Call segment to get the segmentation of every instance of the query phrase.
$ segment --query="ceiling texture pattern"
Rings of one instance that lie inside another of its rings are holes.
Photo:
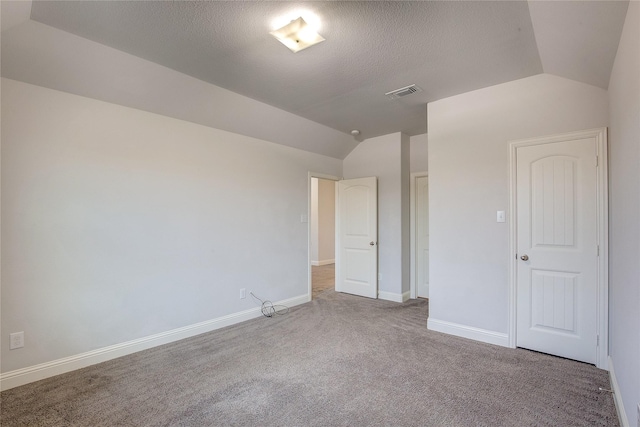
[[[353,129],[360,129],[362,139],[397,132],[415,135],[427,132],[426,103],[450,96],[546,72],[579,81],[606,89],[628,5],[625,1],[496,1],[331,1],[315,2],[175,1],[33,1],[30,19],[155,63],[348,134]],[[294,54],[268,34],[274,19],[295,9],[312,10],[321,20],[320,33],[327,41]],[[386,98],[384,93],[411,84],[419,85],[424,91],[396,100]]]

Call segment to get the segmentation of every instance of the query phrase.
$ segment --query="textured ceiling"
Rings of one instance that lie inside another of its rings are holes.
[[[401,131],[413,135],[426,132],[426,103],[457,94],[545,72],[551,73],[606,88],[627,8],[627,2],[435,1],[353,1],[302,2],[184,1],[33,1],[31,19],[153,62],[346,133],[353,129],[360,129],[364,138]],[[320,33],[327,41],[295,55],[269,35],[273,19],[297,9],[312,10],[322,21]],[[389,100],[384,93],[410,84],[418,84],[424,91],[399,100]]]

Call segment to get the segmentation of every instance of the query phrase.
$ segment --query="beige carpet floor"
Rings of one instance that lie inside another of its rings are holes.
[[[316,299],[319,294],[329,289],[334,290],[335,288],[335,264],[327,264],[329,265],[317,266],[312,266],[312,299]]]
[[[609,386],[608,373],[593,366],[525,350],[504,348],[427,331],[428,301],[414,300],[401,304],[324,291],[314,301],[292,308],[288,315],[260,318],[10,390],[1,393],[0,425],[5,426],[436,426],[617,426],[612,394],[597,389]]]

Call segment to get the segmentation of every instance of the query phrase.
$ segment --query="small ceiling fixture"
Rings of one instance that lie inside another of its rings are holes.
[[[305,21],[301,16],[282,27],[269,33],[272,35],[293,52],[294,53],[326,40],[321,36],[309,25]]]
[[[360,131],[356,129],[352,130],[350,133],[352,134],[350,135],[357,136],[360,134]]]

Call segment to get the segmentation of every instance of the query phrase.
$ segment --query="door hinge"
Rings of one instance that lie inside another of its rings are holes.
[[[599,156],[596,156],[596,160],[595,165],[597,168],[599,164]]]
[[[601,346],[600,345],[600,338],[598,333],[597,338],[597,347]]]
[[[597,245],[597,255],[599,258],[600,254],[600,247],[601,246]]]

